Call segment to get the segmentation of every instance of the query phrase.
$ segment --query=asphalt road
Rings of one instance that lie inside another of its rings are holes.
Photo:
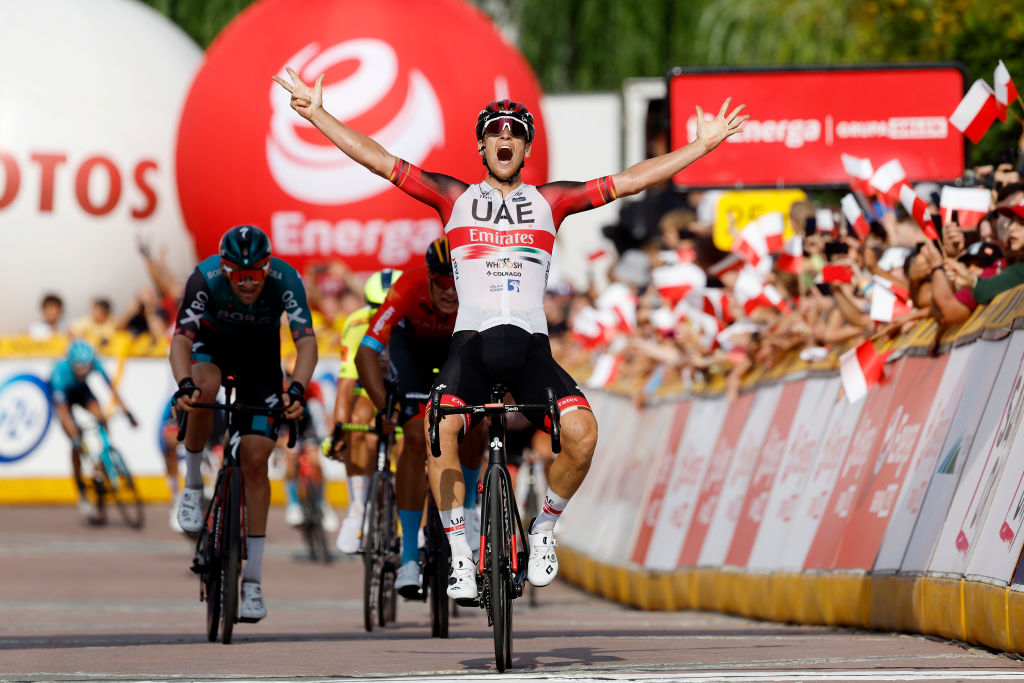
[[[273,509],[262,578],[269,616],[259,624],[237,624],[233,644],[208,643],[204,634],[205,605],[199,602],[198,580],[189,571],[191,543],[168,528],[166,506],[149,506],[146,527],[136,532],[114,521],[105,527],[88,527],[70,507],[0,507],[0,678],[7,680],[175,679],[320,680],[353,677],[466,680],[495,677],[492,637],[481,609],[466,609],[452,622],[449,640],[431,639],[427,605],[401,602],[397,624],[368,634],[362,627],[362,565],[357,557],[342,557],[327,565],[306,561],[299,532],[284,526],[282,509]],[[513,669],[501,677],[516,680],[1024,680],[1024,662],[991,652],[921,637],[756,622],[717,614],[644,612],[610,603],[558,582],[539,592],[539,606],[530,608],[525,599],[515,602]]]

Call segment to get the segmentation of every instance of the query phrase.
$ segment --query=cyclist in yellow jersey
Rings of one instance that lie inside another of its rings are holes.
[[[329,450],[330,457],[344,460],[349,496],[349,507],[340,529],[336,543],[339,552],[350,554],[358,552],[364,511],[365,493],[372,467],[371,458],[373,435],[363,432],[341,432],[341,423],[371,424],[375,413],[374,406],[359,381],[354,359],[361,341],[372,317],[383,301],[392,284],[403,274],[401,270],[385,269],[372,274],[365,283],[364,292],[367,305],[350,314],[345,320],[341,342],[341,362],[333,419],[334,425]]]

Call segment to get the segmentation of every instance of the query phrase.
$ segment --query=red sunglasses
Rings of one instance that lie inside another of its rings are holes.
[[[528,131],[527,126],[521,121],[516,118],[505,116],[488,120],[484,125],[483,129],[485,134],[492,135],[500,135],[507,126],[510,133],[514,138],[526,138]]]
[[[270,259],[268,258],[248,268],[222,260],[221,263],[221,268],[230,281],[239,284],[243,283],[247,279],[257,283],[264,281],[268,274],[270,267]]]
[[[449,275],[439,275],[431,274],[430,277],[431,282],[436,286],[442,289],[451,289],[455,287],[455,280],[453,276]]]

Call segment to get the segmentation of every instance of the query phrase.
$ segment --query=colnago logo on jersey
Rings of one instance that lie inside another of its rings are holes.
[[[555,237],[553,232],[545,230],[512,229],[502,230],[477,227],[462,227],[449,230],[448,237],[454,258],[462,261],[484,259],[521,259],[542,265],[550,255],[553,248]],[[487,267],[503,267],[497,264]]]

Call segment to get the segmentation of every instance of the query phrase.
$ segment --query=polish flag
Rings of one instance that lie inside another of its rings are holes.
[[[977,226],[982,218],[990,209],[992,197],[991,191],[985,188],[975,188],[948,186],[943,186],[940,193],[940,207],[943,224],[952,221],[952,213],[955,209],[958,214],[958,225],[964,228],[973,228]]]
[[[593,370],[585,385],[591,388],[602,388],[610,386],[617,380],[623,360],[620,356],[610,353],[603,353],[595,361]]]
[[[887,278],[877,275],[872,276],[873,283],[886,289],[893,293],[896,297],[904,302],[909,302],[910,298],[909,291],[906,289],[897,285]]]
[[[784,244],[785,218],[782,213],[777,211],[767,213],[760,216],[757,220],[761,233],[764,238],[767,249],[767,253],[771,254],[780,252],[783,248]]]
[[[869,181],[874,172],[873,167],[869,159],[856,157],[843,153],[841,157],[843,167],[846,173],[850,176],[851,180],[850,185],[852,190],[868,195],[873,194]]]
[[[695,262],[697,255],[695,249],[688,247],[684,247],[676,250],[666,250],[660,251],[658,255],[662,262],[667,264],[690,263]]]
[[[728,295],[722,288],[706,288],[701,295],[700,308],[704,313],[724,322],[729,323],[733,322],[734,318],[730,312],[728,300]]]
[[[900,202],[906,210],[914,219],[922,230],[927,239],[934,240],[939,239],[933,220],[928,210],[927,205],[916,193],[909,184],[904,184],[900,186]]]
[[[893,290],[880,286],[874,286],[871,291],[870,318],[875,321],[887,323],[892,321],[896,318],[908,314],[913,311],[913,306],[896,295]]]
[[[748,316],[761,307],[775,308],[787,314],[790,310],[788,305],[775,287],[764,282],[760,274],[750,268],[745,268],[738,276],[734,289],[734,295]]]
[[[673,332],[679,321],[674,309],[667,306],[661,306],[651,312],[650,317],[651,323],[657,332],[663,336],[667,336]]]
[[[798,235],[794,235],[785,243],[781,252],[778,256],[775,264],[776,268],[784,272],[795,274],[800,274],[803,270],[803,252],[802,237]]]
[[[732,253],[709,267],[707,273],[713,277],[720,278],[722,274],[732,271],[738,271],[745,267],[745,262],[739,255]]]
[[[1018,98],[1018,92],[1003,61],[1000,59],[994,73],[994,95],[996,103],[996,115],[1003,122],[1007,122],[1007,112],[1009,103]]]
[[[823,266],[821,273],[822,283],[831,283],[835,282],[848,283],[852,282],[853,273],[851,265],[827,264]]]
[[[599,310],[610,311],[614,313],[617,319],[619,328],[626,332],[630,333],[636,329],[637,321],[636,313],[637,305],[637,297],[630,287],[622,283],[613,283],[606,288],[594,303]]]
[[[816,209],[815,215],[816,221],[816,232],[823,233],[828,233],[835,234],[836,227],[834,220],[834,215],[832,210],[828,208]]]
[[[757,219],[746,225],[739,233],[732,244],[731,251],[742,258],[748,264],[755,266],[769,253],[767,242],[760,223]]]
[[[841,201],[841,206],[843,214],[855,233],[862,242],[870,232],[870,227],[856,199],[853,194],[846,194]]]
[[[997,102],[992,88],[982,79],[977,79],[949,118],[951,123],[974,143],[979,142],[997,117]]]
[[[752,334],[758,331],[758,326],[752,322],[746,321],[741,321],[733,324],[719,332],[715,337],[715,343],[727,352],[733,349],[735,345],[735,338],[740,335],[747,334]]]
[[[876,170],[869,180],[870,185],[881,195],[894,202],[899,198],[899,188],[901,183],[905,182],[906,176],[904,169],[898,159],[893,159],[884,164]]]
[[[693,290],[701,290],[705,288],[707,283],[707,276],[701,268],[692,263],[682,263],[674,265],[662,266],[651,270],[651,280],[660,297],[672,306],[685,297]]]
[[[595,308],[587,306],[580,309],[574,314],[572,322],[572,336],[575,341],[586,349],[591,350],[601,345],[604,341],[604,331],[600,322],[599,313]]]
[[[892,351],[881,354],[876,353],[873,341],[867,340],[856,348],[846,352],[840,358],[840,374],[843,387],[850,403],[855,403],[866,396],[868,389],[881,379],[885,363]]]
[[[680,301],[673,311],[679,321],[686,320],[690,326],[699,336],[702,344],[706,347],[710,347],[714,341],[715,337],[726,325],[714,315],[695,308],[684,301]]]

